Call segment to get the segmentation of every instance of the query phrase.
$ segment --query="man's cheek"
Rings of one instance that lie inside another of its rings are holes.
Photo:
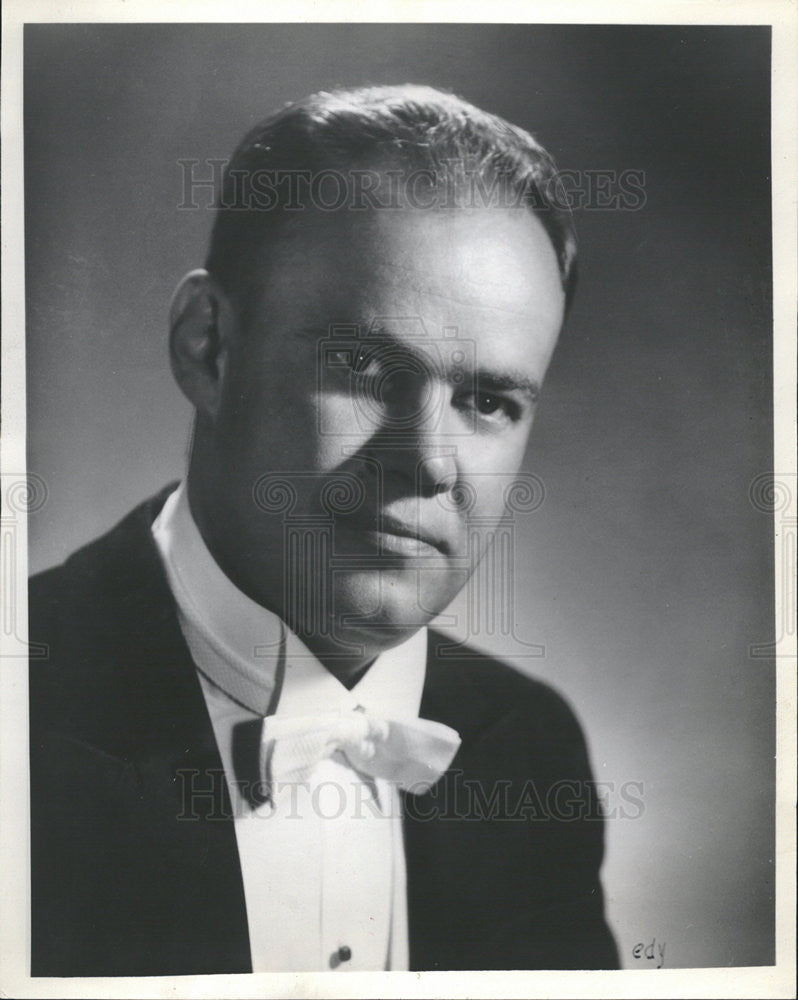
[[[318,392],[313,399],[313,431],[315,435],[320,464],[324,468],[333,468],[352,455],[354,450],[367,441],[378,429],[374,422],[367,419],[368,415],[363,413],[356,400],[349,392],[339,391]]]
[[[464,479],[464,504],[467,508],[466,513],[466,520],[488,528],[499,521],[505,509],[505,495],[509,480],[507,475],[494,470],[487,469],[482,472],[474,474]]]

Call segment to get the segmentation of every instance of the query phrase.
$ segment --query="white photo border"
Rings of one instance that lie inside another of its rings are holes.
[[[32,979],[27,974],[29,950],[29,870],[27,684],[23,644],[5,637],[0,657],[0,870],[4,881],[0,893],[0,995],[19,997],[401,997],[768,997],[792,997],[795,989],[795,933],[796,635],[780,640],[777,667],[777,934],[775,967],[600,972],[402,973],[344,973],[228,975],[138,978]],[[443,0],[395,0],[391,3],[368,0],[278,0],[267,6],[254,0],[72,0],[6,0],[3,6],[2,81],[2,437],[0,445],[4,514],[7,506],[6,484],[24,479],[26,471],[22,41],[24,23],[81,22],[422,22],[485,23],[485,4],[461,2],[455,10]],[[503,0],[490,6],[491,23],[772,25],[772,113],[774,320],[774,468],[778,475],[796,476],[796,336],[797,266],[796,179],[798,175],[798,75],[796,69],[798,6],[794,0],[739,0],[734,4],[713,0],[609,0],[599,5],[591,0]],[[3,579],[2,614],[12,602],[20,621],[27,621],[26,522],[22,513],[15,524],[18,556],[9,579]],[[779,538],[774,538],[777,583],[789,570]],[[785,594],[776,584],[777,600]]]

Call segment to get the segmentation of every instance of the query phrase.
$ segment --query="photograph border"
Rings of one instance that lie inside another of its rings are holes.
[[[777,644],[777,724],[776,965],[753,968],[622,970],[615,972],[480,972],[263,974],[129,978],[50,979],[28,976],[30,893],[26,644],[13,636],[0,635],[0,870],[4,875],[0,900],[0,995],[19,997],[313,997],[528,997],[791,997],[795,988],[795,928],[796,634],[781,635]],[[278,2],[269,5],[231,0],[223,4],[199,0],[85,0],[68,4],[45,0],[7,0],[3,7],[2,82],[0,105],[2,136],[2,432],[0,443],[3,515],[12,492],[36,490],[26,477],[22,32],[25,22],[251,22],[316,21],[485,23],[483,4],[458,4],[456,14],[446,2],[404,0],[393,4],[339,0]],[[716,0],[592,2],[502,2],[490,6],[491,23],[590,24],[763,24],[772,26],[772,156],[774,351],[774,488],[785,483],[794,509],[774,520],[775,588],[777,603],[790,600],[790,565],[782,533],[796,530],[796,413],[795,311],[798,300],[798,223],[795,216],[798,167],[798,76],[796,52],[798,5],[790,0],[741,0],[733,5]],[[2,614],[27,621],[27,527],[24,511],[14,519],[15,558],[2,586]]]

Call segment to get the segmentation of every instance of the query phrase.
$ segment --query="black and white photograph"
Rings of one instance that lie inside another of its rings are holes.
[[[30,996],[791,996],[794,986],[796,525],[795,424],[795,4],[740,4],[749,15],[723,21],[719,3],[684,4],[674,16],[581,23],[509,8],[504,22],[394,14],[265,20],[133,3],[87,3],[61,15],[16,5],[3,56],[3,643],[4,995]]]

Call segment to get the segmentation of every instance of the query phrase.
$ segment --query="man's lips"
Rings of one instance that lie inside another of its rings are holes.
[[[452,547],[442,535],[402,520],[388,513],[367,513],[359,511],[352,515],[336,517],[336,526],[344,527],[356,533],[367,537],[379,545],[381,549],[405,555],[428,555],[435,551],[448,555]]]

